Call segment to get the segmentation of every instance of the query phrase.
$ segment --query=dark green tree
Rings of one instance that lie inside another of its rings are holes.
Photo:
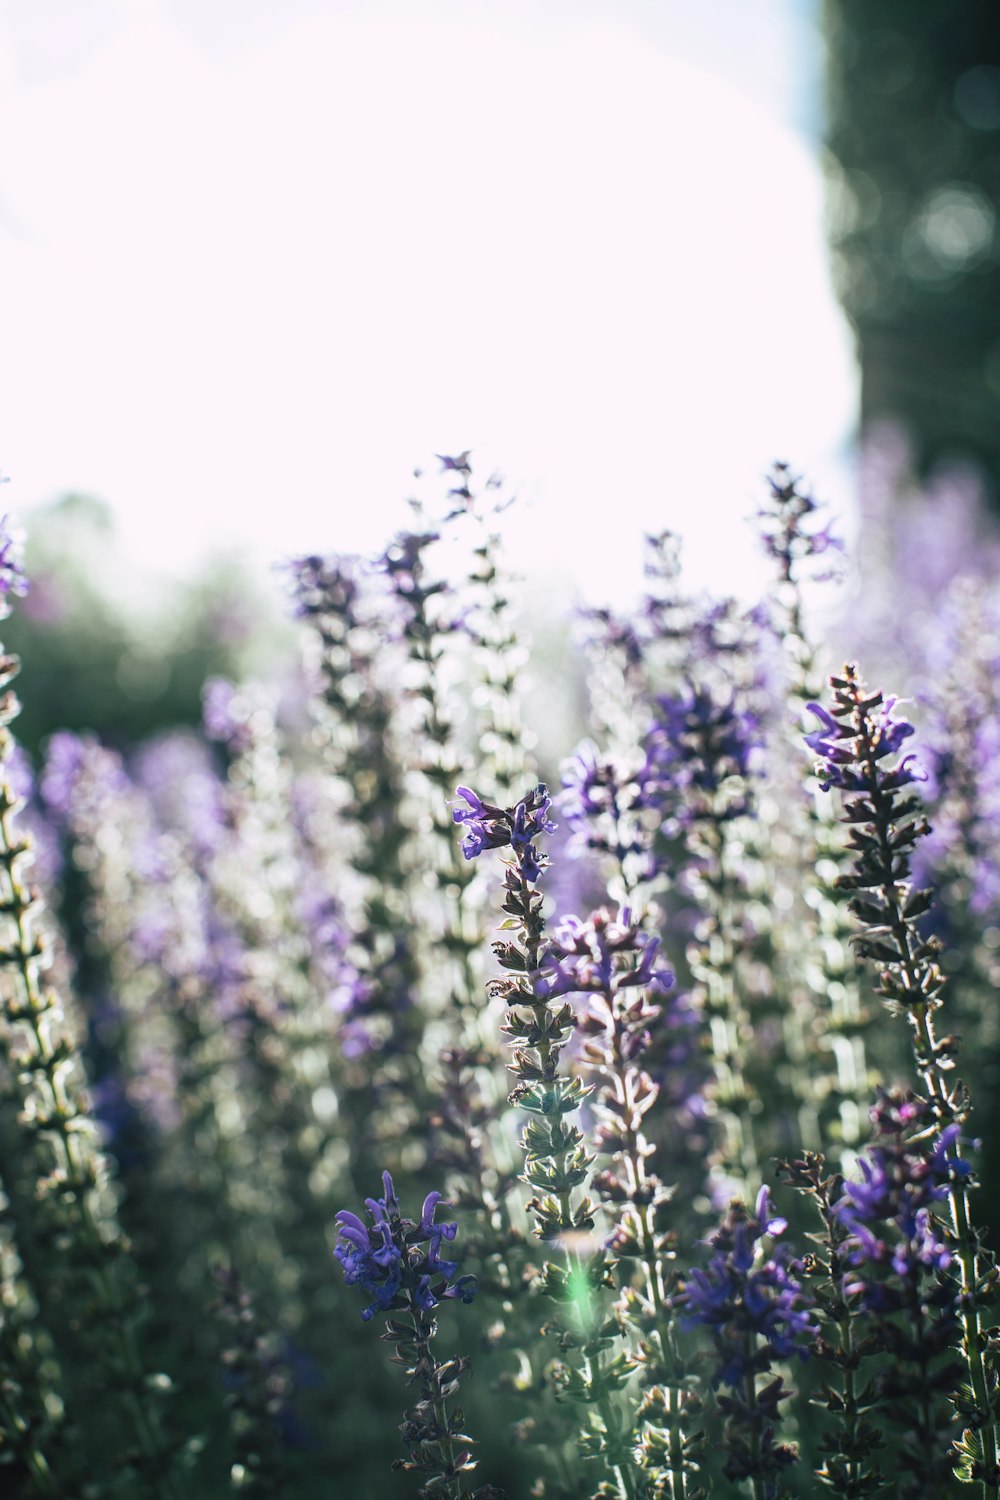
[[[825,0],[830,231],[836,288],[857,335],[862,377],[862,428],[883,416],[901,420],[909,431],[917,468],[922,474],[946,457],[972,458],[984,468],[995,498],[1000,488],[1000,232],[1000,9],[995,0],[964,0],[958,5],[922,0]]]

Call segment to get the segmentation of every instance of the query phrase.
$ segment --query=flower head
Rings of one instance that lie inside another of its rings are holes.
[[[334,1253],[342,1267],[347,1285],[358,1285],[373,1299],[362,1311],[363,1320],[370,1321],[377,1313],[404,1309],[428,1313],[445,1298],[471,1302],[476,1288],[476,1277],[467,1275],[455,1278],[458,1262],[441,1259],[441,1242],[455,1240],[457,1223],[435,1223],[436,1210],[442,1202],[442,1195],[434,1190],[425,1197],[419,1222],[402,1217],[391,1174],[383,1172],[383,1197],[365,1200],[371,1226],[347,1209],[336,1214],[339,1237]]]
[[[747,787],[763,737],[757,714],[739,705],[732,694],[718,694],[701,687],[688,687],[676,695],[658,697],[656,718],[646,739],[646,761],[638,776],[643,804],[671,813],[683,827],[705,815],[705,809],[713,804],[714,816],[737,817],[749,810]],[[725,790],[724,807],[715,800]]]
[[[809,701],[807,708],[819,721],[820,727],[804,735],[805,743],[818,757],[817,771],[824,792],[834,786],[850,793],[872,790],[876,764],[890,755],[898,754],[903,742],[914,733],[913,726],[902,717],[893,717],[899,699],[892,694],[884,700],[879,696],[868,707],[878,709],[877,715],[869,722],[870,746],[866,756],[858,725],[842,711],[836,718],[821,704]],[[926,775],[913,755],[906,755],[893,767],[886,769],[879,767],[879,777],[888,790],[894,790],[912,782],[926,780]]]
[[[714,1251],[705,1269],[694,1267],[678,1298],[682,1326],[692,1328],[700,1324],[709,1329],[718,1354],[712,1383],[742,1389],[747,1374],[765,1372],[775,1358],[808,1357],[807,1341],[816,1333],[809,1302],[800,1279],[800,1266],[781,1245],[766,1251],[762,1242],[785,1231],[787,1221],[773,1212],[767,1186],[761,1189],[752,1213],[741,1202],[734,1202],[709,1242]]]
[[[548,817],[551,801],[545,785],[539,784],[512,808],[503,808],[487,803],[468,787],[458,786],[456,794],[468,804],[466,808],[454,807],[452,820],[466,829],[461,845],[465,858],[470,861],[485,850],[505,847],[511,848],[524,875],[530,881],[536,881],[542,870],[544,857],[535,847],[534,840],[540,835],[556,832],[556,826]]]
[[[883,1091],[873,1113],[877,1139],[858,1162],[860,1178],[846,1182],[833,1211],[850,1234],[847,1251],[853,1268],[849,1289],[862,1293],[865,1303],[882,1311],[887,1310],[887,1290],[874,1268],[890,1268],[899,1278],[919,1278],[922,1272],[946,1270],[953,1257],[934,1207],[949,1196],[949,1184],[968,1177],[971,1165],[956,1152],[961,1127],[953,1122],[929,1141],[914,1139],[928,1113],[926,1104],[912,1097]]]

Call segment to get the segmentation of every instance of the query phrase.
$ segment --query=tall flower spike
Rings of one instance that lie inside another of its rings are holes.
[[[809,631],[805,586],[836,578],[843,545],[822,517],[823,508],[784,462],[775,464],[766,479],[767,493],[757,513],[755,530],[773,570],[767,600],[782,659],[781,695],[788,707],[776,717],[769,771],[771,813],[780,810],[781,837],[773,851],[771,881],[774,906],[790,915],[774,926],[774,967],[787,998],[782,1023],[802,1146],[816,1153],[830,1130],[841,1142],[846,1157],[861,1137],[872,1090],[864,1034],[871,1015],[862,1004],[856,968],[849,942],[850,918],[831,894],[824,876],[835,864],[832,811],[802,780],[799,755],[787,756],[788,737],[797,737],[803,705],[819,695],[816,644]]]
[[[823,1156],[808,1151],[798,1158],[778,1164],[794,1189],[812,1199],[824,1230],[808,1236],[817,1249],[811,1253],[811,1285],[819,1331],[815,1344],[817,1363],[823,1363],[825,1379],[814,1399],[823,1402],[831,1416],[818,1444],[823,1459],[815,1471],[823,1486],[835,1494],[855,1500],[884,1492],[885,1480],[877,1458],[885,1443],[879,1412],[873,1410],[870,1376],[873,1356],[879,1353],[879,1340],[872,1336],[869,1317],[856,1292],[848,1292],[849,1233],[838,1212],[843,1197],[844,1179],[839,1173],[827,1174]]]
[[[647,760],[639,775],[643,801],[661,817],[663,839],[681,838],[684,863],[683,878],[700,916],[686,957],[696,983],[695,998],[706,1024],[714,1074],[709,1090],[718,1122],[718,1144],[711,1167],[713,1196],[727,1198],[742,1187],[749,1191],[760,1183],[759,1114],[754,1110],[753,1085],[748,1077],[746,1039],[753,1034],[746,1003],[747,986],[739,982],[738,968],[750,945],[745,868],[734,856],[733,845],[746,838],[746,829],[737,837],[738,822],[751,814],[755,792],[751,773],[760,743],[760,727],[743,694],[732,684],[688,682],[679,692],[659,697],[654,721],[646,741]],[[712,646],[705,669],[723,675],[723,647]],[[719,621],[707,613],[702,634],[714,637]]]
[[[594,1207],[589,1197],[574,1197],[586,1182],[593,1159],[572,1116],[592,1090],[578,1077],[560,1072],[560,1058],[574,1028],[573,1011],[563,998],[580,987],[572,970],[549,958],[541,893],[534,887],[549,861],[534,841],[555,828],[548,816],[550,801],[546,786],[539,784],[513,807],[499,808],[465,786],[457,790],[467,807],[455,809],[454,820],[466,830],[463,848],[470,859],[489,849],[510,848],[512,856],[505,864],[504,928],[516,936],[492,945],[505,976],[490,983],[491,994],[509,1004],[503,1029],[514,1051],[510,1069],[518,1080],[508,1099],[529,1117],[521,1138],[525,1164],[523,1179],[534,1192],[527,1205],[539,1241],[562,1248],[562,1263],[546,1262],[539,1288],[561,1308],[558,1329],[563,1350],[579,1350],[577,1365],[561,1364],[555,1374],[563,1395],[590,1409],[579,1440],[583,1456],[601,1461],[613,1477],[612,1494],[631,1500],[638,1495],[635,1458],[613,1397],[630,1375],[634,1363],[623,1349],[604,1359],[619,1331],[602,1316],[599,1299],[610,1273],[603,1245],[594,1243]]]
[[[358,1285],[371,1300],[361,1313],[366,1322],[383,1313],[388,1316],[383,1340],[396,1346],[396,1361],[404,1366],[409,1380],[419,1382],[420,1401],[405,1413],[401,1431],[410,1456],[396,1460],[392,1467],[415,1471],[427,1476],[419,1495],[446,1500],[501,1500],[500,1493],[487,1485],[471,1496],[462,1487],[461,1476],[476,1467],[461,1410],[447,1405],[469,1363],[465,1358],[436,1359],[431,1346],[438,1327],[434,1313],[444,1299],[471,1302],[476,1291],[476,1277],[457,1274],[458,1262],[442,1258],[442,1245],[456,1238],[457,1224],[435,1221],[442,1194],[434,1191],[425,1198],[419,1221],[403,1217],[389,1171],[383,1172],[383,1197],[366,1200],[369,1224],[348,1209],[335,1215],[340,1237],[334,1251],[348,1285]]]
[[[671,1270],[675,1232],[670,1205],[674,1195],[649,1164],[657,1149],[645,1132],[655,1111],[676,1123],[656,1081],[655,1048],[667,1026],[663,1004],[652,1003],[651,994],[664,998],[673,987],[673,972],[657,962],[658,939],[645,931],[627,906],[614,915],[602,909],[583,922],[570,917],[558,931],[546,960],[561,985],[587,993],[590,1004],[578,1024],[585,1037],[584,1058],[600,1079],[592,1104],[597,1123],[594,1145],[609,1163],[593,1182],[613,1225],[605,1244],[619,1262],[617,1274],[623,1289],[615,1312],[636,1340],[644,1395],[635,1419],[634,1450],[646,1485],[674,1500],[688,1500],[699,1491],[699,1473],[703,1451],[699,1382],[676,1337],[676,1315],[670,1304]]]
[[[321,733],[325,771],[333,778],[343,809],[338,829],[344,849],[343,916],[353,939],[351,956],[357,967],[347,1043],[358,1064],[348,1076],[345,1114],[360,1120],[352,1139],[354,1180],[367,1180],[383,1157],[379,1142],[389,1129],[406,1135],[417,1117],[431,1108],[425,1069],[420,1063],[423,1016],[414,999],[418,979],[411,891],[407,882],[386,879],[386,871],[399,871],[410,834],[402,815],[405,778],[396,731],[397,685],[388,681],[384,662],[398,663],[398,644],[385,618],[384,601],[374,598],[374,574],[355,556],[300,558],[290,569],[297,612],[306,623],[307,668],[311,681],[310,705]]]
[[[846,1182],[833,1210],[848,1233],[843,1291],[847,1302],[858,1301],[867,1314],[868,1334],[890,1358],[872,1383],[876,1417],[886,1417],[904,1433],[895,1459],[899,1469],[896,1494],[918,1500],[929,1493],[946,1493],[954,1465],[955,1415],[946,1398],[961,1382],[965,1367],[954,1351],[960,1339],[960,1287],[947,1272],[954,1259],[945,1227],[937,1218],[937,1205],[947,1199],[951,1184],[968,1178],[969,1166],[955,1151],[960,1126],[953,1124],[936,1136],[926,1134],[933,1126],[932,1111],[924,1101],[898,1093],[883,1093],[872,1113],[876,1131],[874,1142],[858,1160],[860,1176]]]
[[[904,1015],[910,1026],[915,1063],[938,1131],[965,1124],[970,1109],[963,1087],[950,1084],[957,1039],[937,1034],[934,1018],[942,1003],[946,981],[938,960],[941,944],[933,937],[923,937],[919,923],[932,905],[932,892],[913,888],[910,881],[912,850],[929,831],[917,797],[909,789],[924,776],[912,753],[902,753],[914,730],[895,710],[899,699],[868,690],[852,663],[831,680],[832,706],[810,705],[821,726],[805,738],[819,757],[817,772],[824,788],[837,787],[842,795],[841,820],[848,826],[853,868],[837,882],[841,889],[852,892],[850,907],[860,926],[855,946],[878,970],[881,993],[892,1015]],[[1000,1382],[980,1314],[996,1289],[996,1270],[971,1219],[968,1176],[956,1172],[949,1184],[951,1223],[961,1290],[961,1352],[969,1369],[971,1398],[956,1396],[956,1405],[967,1426],[960,1445],[962,1478],[982,1483],[984,1496],[1000,1497]]]

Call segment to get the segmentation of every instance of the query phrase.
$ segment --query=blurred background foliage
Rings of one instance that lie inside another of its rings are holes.
[[[1000,195],[1000,9],[994,0],[964,0],[960,6],[925,0],[826,0],[828,213],[833,272],[837,291],[856,333],[860,366],[862,432],[886,417],[902,423],[910,440],[914,465],[922,477],[943,461],[974,459],[985,471],[994,505],[1000,495],[1000,241],[996,214]]]
[[[280,586],[267,589],[239,559],[222,557],[207,561],[195,576],[152,593],[144,582],[141,595],[117,558],[112,512],[101,500],[83,495],[67,495],[26,517],[26,567],[31,591],[5,626],[5,642],[27,665],[17,738],[35,758],[46,737],[58,728],[92,732],[117,749],[126,750],[166,727],[200,724],[202,686],[208,676],[270,675],[295,651],[294,633],[282,618]]]

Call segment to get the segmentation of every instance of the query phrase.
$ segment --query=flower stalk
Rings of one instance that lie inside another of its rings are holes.
[[[837,882],[840,889],[852,892],[850,906],[861,927],[855,946],[878,970],[881,994],[891,1014],[907,1018],[915,1065],[939,1132],[965,1125],[970,1107],[964,1089],[949,1082],[958,1043],[952,1035],[938,1036],[934,1019],[943,1002],[945,978],[939,963],[940,943],[934,936],[922,936],[918,923],[934,899],[930,890],[913,889],[909,880],[913,847],[929,830],[917,797],[907,789],[924,776],[913,755],[899,753],[914,728],[895,713],[896,699],[868,689],[852,663],[831,680],[832,706],[809,705],[821,724],[806,740],[821,759],[817,768],[824,788],[837,787],[842,795],[842,821],[848,825],[854,868]],[[971,1401],[959,1396],[955,1404],[967,1425],[958,1449],[960,1477],[981,1483],[983,1496],[1000,1496],[1000,1389],[993,1346],[980,1314],[996,1289],[997,1271],[971,1219],[969,1171],[956,1169],[949,1186],[951,1225],[960,1282],[961,1350],[970,1373]]]

